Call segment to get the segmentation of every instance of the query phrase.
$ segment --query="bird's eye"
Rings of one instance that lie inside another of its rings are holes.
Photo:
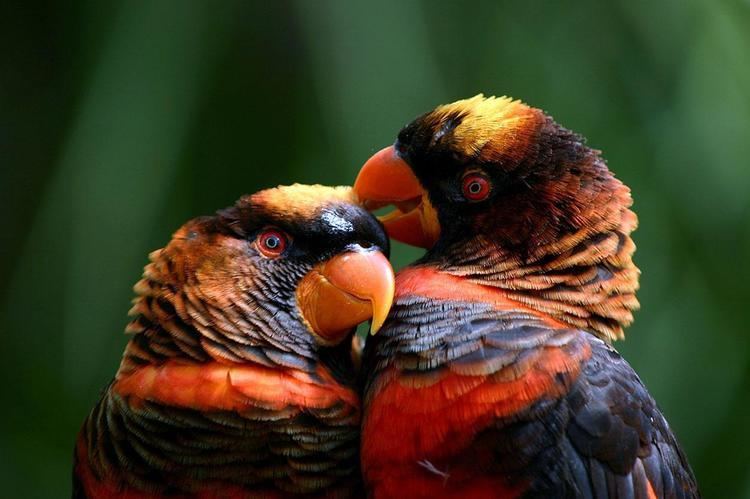
[[[258,248],[263,255],[270,258],[274,258],[283,253],[287,246],[288,240],[284,233],[275,229],[269,229],[262,232],[257,239],[257,244]]]
[[[462,191],[465,198],[470,201],[483,201],[489,196],[491,189],[491,182],[484,174],[476,172],[470,172],[463,177],[462,184]]]

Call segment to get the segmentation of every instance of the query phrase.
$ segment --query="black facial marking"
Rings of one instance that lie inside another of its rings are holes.
[[[258,205],[240,203],[232,207],[219,211],[216,223],[216,230],[249,240],[254,240],[266,227],[275,227],[289,235],[291,240],[284,254],[286,258],[305,261],[311,264],[326,260],[354,245],[358,245],[363,248],[376,248],[388,256],[390,251],[390,243],[381,223],[371,214],[359,206],[339,201],[333,201],[315,208],[305,218],[295,218]]]

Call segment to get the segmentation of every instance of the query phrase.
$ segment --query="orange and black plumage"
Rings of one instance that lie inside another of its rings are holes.
[[[152,253],[136,291],[128,332],[132,334],[116,376],[83,425],[75,448],[74,497],[99,498],[191,497],[212,498],[277,497],[348,497],[359,493],[358,458],[360,410],[349,341],[354,327],[372,316],[375,329],[385,317],[393,297],[393,273],[387,260],[388,240],[378,220],[351,201],[351,189],[296,185],[261,191],[212,216],[193,219],[178,230],[166,247]]]
[[[582,137],[560,126],[541,111],[511,99],[477,97],[438,107],[415,120],[400,132],[394,145],[375,154],[363,167],[354,186],[362,204],[373,210],[393,203],[397,210],[381,218],[392,238],[428,248],[426,255],[397,275],[395,304],[382,330],[366,344],[364,367],[366,374],[361,460],[366,487],[375,498],[400,494],[410,497],[693,497],[699,496],[691,469],[668,424],[635,372],[608,343],[622,337],[636,307],[639,271],[631,259],[635,248],[630,236],[637,224],[629,189],[613,176],[598,151],[587,147]]]

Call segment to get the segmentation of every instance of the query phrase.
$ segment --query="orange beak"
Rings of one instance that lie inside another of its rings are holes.
[[[362,250],[345,252],[315,266],[301,281],[297,288],[296,296],[299,309],[313,332],[326,344],[336,344],[343,340],[354,327],[371,318],[371,333],[375,334],[383,324],[392,304],[395,288],[395,279],[393,270],[388,260],[381,252],[374,250]]]
[[[430,203],[426,193],[409,166],[398,154],[393,146],[388,146],[372,156],[363,166],[358,175],[353,188],[361,204],[368,210],[374,210],[389,205],[395,205],[394,211],[379,218],[392,238],[410,245],[431,249],[440,235],[440,228],[435,209]]]

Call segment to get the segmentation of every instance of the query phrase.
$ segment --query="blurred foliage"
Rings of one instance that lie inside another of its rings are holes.
[[[285,182],[350,184],[362,160],[393,140],[401,125],[435,105],[479,93],[515,96],[546,110],[604,152],[612,168],[633,190],[641,226],[636,234],[637,260],[643,271],[640,314],[620,348],[651,389],[684,444],[706,497],[750,497],[750,355],[745,314],[750,298],[750,3],[736,1],[474,2],[394,1],[372,5],[342,1],[256,2],[238,1],[131,1],[25,2],[0,2],[0,197],[4,211],[0,233],[0,289],[3,397],[0,415],[0,495],[11,497],[67,497],[73,442],[79,425],[115,371],[126,339],[122,332],[131,291],[150,250],[160,247],[184,220],[231,204],[241,194]],[[417,253],[398,246],[395,260],[402,265]]]

